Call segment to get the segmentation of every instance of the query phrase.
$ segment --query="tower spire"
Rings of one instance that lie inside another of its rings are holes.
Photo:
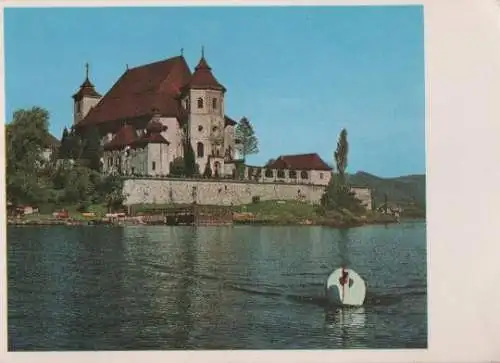
[[[203,59],[204,57],[204,45],[202,45],[201,50],[201,55]]]
[[[181,48],[180,50],[181,56],[183,56],[184,48]]]
[[[87,62],[85,63],[86,75],[86,79],[90,78],[89,77],[89,63]]]

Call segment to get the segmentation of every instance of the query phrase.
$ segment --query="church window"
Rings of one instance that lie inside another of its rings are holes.
[[[156,169],[156,163],[154,160],[152,163],[152,170],[155,171]]]
[[[200,158],[204,157],[204,147],[203,143],[199,142],[197,144],[197,157]]]
[[[265,177],[268,178],[274,177],[273,176],[273,171],[270,169],[266,169],[265,173]]]
[[[218,130],[217,126],[214,126],[212,129],[213,132],[216,132]]]
[[[81,102],[79,101],[77,102],[76,103],[76,111],[78,114],[81,110]]]
[[[217,98],[213,98],[212,101],[212,106],[215,111],[217,108]]]
[[[308,172],[306,171],[301,171],[301,179],[308,179]]]
[[[277,173],[277,177],[280,178],[285,178],[285,174],[284,170],[278,170]]]
[[[297,176],[297,174],[295,170],[290,170],[289,173],[289,178],[295,179]]]
[[[197,105],[198,109],[202,109],[203,107],[203,100],[201,97],[197,99]]]
[[[198,131],[201,132],[203,131],[203,126],[199,125],[198,127]]]
[[[320,179],[323,179],[324,176],[323,173],[320,173],[319,175]]]

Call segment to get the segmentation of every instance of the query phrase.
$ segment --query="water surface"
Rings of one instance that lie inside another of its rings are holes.
[[[273,227],[269,226],[197,227],[140,226],[128,227],[8,227],[8,318],[9,350],[132,350],[205,349],[324,349],[349,348],[427,348],[426,230],[424,222],[409,222],[390,226],[372,226],[343,230],[320,227]],[[324,285],[327,274],[344,262],[366,279],[368,291],[364,308],[325,312]]]

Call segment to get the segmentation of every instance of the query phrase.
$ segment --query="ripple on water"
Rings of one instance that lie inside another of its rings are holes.
[[[59,227],[45,230],[8,228],[9,349],[22,350],[223,349],[323,349],[346,348],[398,348],[427,347],[426,247],[424,223],[403,224],[390,228],[366,227],[344,231],[318,228],[287,228],[245,226],[205,228],[169,227],[93,228],[91,233],[86,229]],[[333,309],[327,306],[324,294],[324,282],[330,271],[346,261],[366,280],[368,289],[363,309]]]

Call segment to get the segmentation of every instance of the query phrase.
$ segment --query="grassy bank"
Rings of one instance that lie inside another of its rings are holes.
[[[321,225],[335,227],[350,227],[361,226],[367,224],[373,224],[396,223],[395,217],[373,212],[366,211],[363,215],[355,215],[347,210],[337,211],[331,211],[324,213],[319,213],[318,207],[306,202],[292,201],[262,201],[257,203],[234,207],[234,223],[239,224],[258,224],[281,225]]]
[[[77,205],[44,205],[39,207],[39,213],[25,215],[20,218],[9,216],[8,221],[9,224],[46,225],[67,224],[73,222],[79,223],[90,222],[101,222],[107,212],[107,207],[104,205],[96,204],[94,205],[90,205],[87,209],[87,213],[93,213],[93,216],[87,216],[78,210],[79,206]],[[68,219],[59,219],[53,216],[53,212],[62,210],[64,209],[68,211]]]
[[[369,224],[380,224],[393,223],[397,221],[395,217],[368,211],[361,215],[355,215],[347,210],[337,211],[331,211],[320,213],[318,207],[306,202],[294,201],[263,201],[256,203],[232,207],[234,224],[285,225],[320,225],[341,228],[354,227]],[[78,206],[71,205],[48,209],[41,209],[39,214],[27,215],[19,219],[9,217],[9,224],[46,225],[75,224],[100,224],[105,222],[106,206],[102,205],[92,205],[88,207],[87,211],[95,215],[87,216],[78,211]],[[178,207],[182,205],[160,204],[149,204],[145,205],[134,205],[130,209],[139,214],[143,212],[152,212],[170,207]],[[66,209],[69,215],[69,219],[58,219],[53,216],[52,211]]]

